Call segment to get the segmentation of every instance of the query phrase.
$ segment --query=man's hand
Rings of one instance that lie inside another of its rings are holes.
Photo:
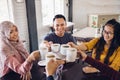
[[[53,75],[55,73],[58,66],[65,63],[65,61],[63,60],[56,60],[56,61],[52,59],[47,63],[46,68],[46,70],[47,76]]]

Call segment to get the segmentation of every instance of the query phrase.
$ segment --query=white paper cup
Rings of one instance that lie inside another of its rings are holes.
[[[75,48],[69,48],[67,49],[66,58],[66,62],[74,62],[76,60],[77,54],[77,49]]]

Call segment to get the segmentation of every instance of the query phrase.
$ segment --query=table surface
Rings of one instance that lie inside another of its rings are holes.
[[[73,34],[74,37],[80,37],[84,38],[95,37],[99,37],[101,35],[96,35],[96,29],[98,28],[89,27],[88,27],[81,29],[81,30],[74,33]]]
[[[101,75],[94,73],[96,74],[85,74],[82,70],[83,67],[87,65],[88,65],[88,64],[81,61],[82,60],[76,60],[78,61],[64,64],[63,68],[62,69],[61,75],[61,79],[59,78],[55,78],[55,80],[109,80],[107,79],[103,76],[99,76]],[[42,68],[41,71],[43,68],[43,73],[45,71],[44,68],[45,67],[39,67]]]

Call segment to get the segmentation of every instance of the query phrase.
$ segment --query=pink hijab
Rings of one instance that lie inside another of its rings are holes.
[[[3,69],[6,62],[7,57],[15,55],[16,57],[19,62],[23,63],[28,56],[29,55],[25,48],[24,47],[22,43],[18,38],[18,41],[17,42],[11,41],[7,38],[11,37],[8,35],[10,35],[10,31],[11,27],[15,26],[12,22],[8,21],[5,21],[1,23],[0,26],[0,70]]]

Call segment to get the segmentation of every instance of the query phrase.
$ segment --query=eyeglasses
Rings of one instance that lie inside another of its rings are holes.
[[[111,36],[115,33],[111,32],[108,32],[105,30],[103,30],[103,34],[108,34],[106,35]]]

